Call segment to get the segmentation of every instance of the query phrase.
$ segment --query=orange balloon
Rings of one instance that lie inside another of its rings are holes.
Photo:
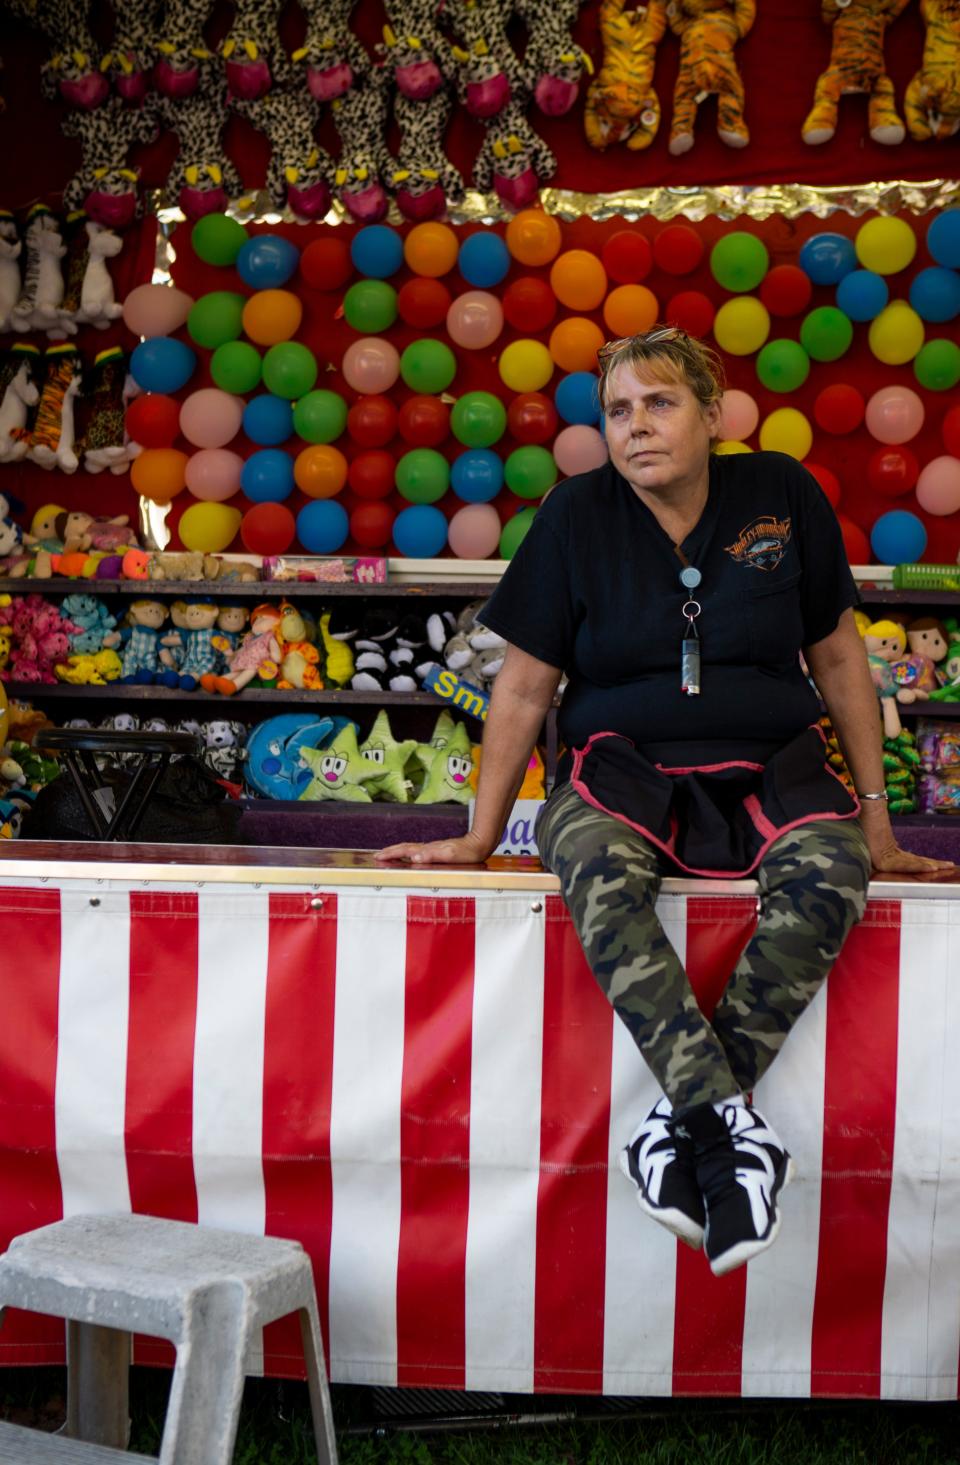
[[[550,263],[558,254],[562,240],[560,225],[554,217],[545,213],[542,209],[533,208],[520,211],[508,223],[506,231],[506,243],[512,256],[524,265],[541,266]]]
[[[416,275],[437,278],[449,272],[455,265],[458,257],[459,247],[456,235],[449,226],[433,221],[428,221],[415,226],[407,236],[404,245],[404,255],[407,265]]]
[[[599,306],[607,291],[607,274],[599,258],[587,250],[575,249],[566,251],[555,260],[550,273],[550,284],[557,298],[564,305],[575,310],[592,310]]]
[[[572,316],[560,321],[549,337],[549,351],[556,365],[566,372],[593,371],[597,369],[597,353],[604,343],[604,334],[593,321],[583,317]]]
[[[139,494],[157,503],[167,503],[186,487],[185,473],[189,455],[170,447],[145,450],[132,461],[131,478],[133,486]]]
[[[603,319],[614,337],[627,337],[649,330],[656,322],[659,316],[659,302],[651,290],[642,284],[626,284],[613,289],[605,300],[603,307]]]
[[[250,297],[243,308],[242,317],[243,329],[248,338],[258,344],[269,346],[293,339],[300,326],[303,312],[301,301],[290,291],[278,289],[266,289],[258,292]]]
[[[343,489],[347,479],[348,465],[344,454],[333,446],[319,444],[309,446],[300,452],[294,463],[294,478],[301,490],[311,499],[325,499],[333,497]]]

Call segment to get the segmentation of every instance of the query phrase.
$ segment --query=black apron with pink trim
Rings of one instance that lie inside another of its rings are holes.
[[[809,727],[763,763],[732,761],[695,767],[670,767],[649,762],[624,735],[608,732],[594,734],[584,748],[574,751],[572,786],[589,804],[629,825],[689,874],[736,878],[751,874],[775,840],[796,827],[821,819],[843,820],[856,817],[860,805],[825,761],[825,740],[819,727]]]

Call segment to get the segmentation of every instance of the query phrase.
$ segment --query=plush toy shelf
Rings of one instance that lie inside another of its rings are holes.
[[[234,696],[228,697],[201,691],[190,692],[152,684],[145,685],[109,683],[104,686],[36,683],[32,682],[10,681],[5,684],[8,696],[31,701],[80,699],[90,697],[104,700],[177,701],[185,710],[196,705],[215,706],[225,709],[252,704],[310,704],[319,708],[329,705],[374,705],[387,707],[410,706],[434,706],[438,711],[446,704],[430,692],[397,693],[388,691],[323,690],[317,691],[294,689],[287,690],[248,688]]]
[[[288,581],[211,581],[121,580],[54,577],[50,579],[0,578],[0,593],[21,594],[31,593],[66,595],[75,593],[116,594],[133,598],[161,598],[167,595],[252,600],[258,601],[288,598],[327,599],[333,597],[391,598],[404,600],[451,599],[466,601],[488,597],[496,583],[489,581],[442,581],[417,583],[358,584],[350,582]]]

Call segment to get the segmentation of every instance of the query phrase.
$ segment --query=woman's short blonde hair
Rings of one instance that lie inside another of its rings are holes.
[[[688,386],[703,410],[719,401],[725,389],[722,364],[718,354],[703,342],[677,327],[666,325],[657,325],[648,331],[607,343],[597,352],[600,367],[599,394],[601,409],[605,411],[611,374],[620,366],[630,366],[642,379],[654,372],[658,378],[684,383]]]

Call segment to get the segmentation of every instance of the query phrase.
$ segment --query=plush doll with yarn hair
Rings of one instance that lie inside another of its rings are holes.
[[[599,150],[624,141],[629,150],[641,151],[653,142],[660,124],[661,108],[653,83],[657,48],[667,28],[667,0],[652,0],[642,9],[627,9],[627,0],[601,0],[600,27],[604,50],[600,69],[590,82],[587,92],[584,115],[585,135],[590,146]]]
[[[317,144],[314,135],[321,107],[305,88],[276,88],[254,102],[234,101],[231,109],[247,118],[255,128],[269,138],[272,148],[266,176],[266,188],[274,207],[281,210],[286,202],[298,218],[308,220],[322,218],[329,210],[335,166],[328,153]]]
[[[60,126],[66,135],[80,140],[82,152],[81,166],[66,185],[63,196],[64,208],[69,211],[84,210],[89,219],[107,228],[124,229],[142,211],[138,190],[139,171],[127,165],[127,154],[135,141],[150,142],[156,137],[160,126],[152,97],[140,108],[130,107],[119,97],[113,97],[94,114],[76,113],[64,119]]]
[[[110,89],[109,81],[102,68],[100,52],[89,29],[90,0],[6,0],[6,8],[43,32],[52,46],[52,53],[41,69],[41,87],[48,100],[59,96],[71,107],[88,110],[98,107],[106,100]]]
[[[866,94],[868,98],[868,124],[871,138],[878,143],[895,146],[905,138],[905,126],[896,109],[893,81],[885,70],[884,45],[886,29],[906,8],[910,0],[822,0],[821,13],[823,22],[832,28],[830,63],[817,80],[813,106],[802,127],[803,141],[814,146],[832,140],[836,130],[840,97],[850,94]]]
[[[306,13],[307,27],[303,45],[292,53],[291,62],[304,73],[308,91],[320,102],[331,102],[346,95],[370,69],[370,59],[348,24],[357,0],[301,0],[300,8]]]
[[[204,77],[210,73],[214,58],[204,39],[203,28],[212,10],[212,0],[167,0],[162,23],[154,34],[152,53],[154,58],[153,79],[158,93],[172,100],[181,100],[193,94],[200,86]]]
[[[20,297],[21,289],[20,257],[23,245],[14,215],[6,210],[0,210],[0,334],[12,329],[11,318],[12,312]]]
[[[228,32],[218,49],[230,99],[254,100],[264,97],[274,86],[292,80],[292,67],[280,41],[277,25],[287,0],[236,0],[235,12]]]
[[[45,205],[35,204],[27,216],[25,232],[26,261],[20,298],[10,313],[11,326],[16,332],[44,331],[57,326],[65,287],[61,262],[66,254],[59,221]]]
[[[930,140],[943,141],[957,134],[960,129],[960,0],[920,0],[920,12],[926,27],[922,64],[907,86],[904,101],[906,123],[912,137],[920,141]]]
[[[749,133],[744,116],[744,89],[735,58],[735,48],[751,29],[756,15],[756,0],[670,0],[667,9],[668,23],[682,43],[679,70],[674,92],[669,152],[679,156],[693,148],[695,119],[699,105],[708,95],[715,94],[718,100],[718,136],[729,147],[740,148],[749,144]]]
[[[71,345],[50,347],[45,354],[46,366],[45,378],[31,429],[27,455],[31,461],[48,470],[56,468],[65,473],[74,473],[80,463],[74,448],[75,432],[74,416],[75,404],[82,382],[82,363],[76,348]]]
[[[371,74],[330,104],[330,112],[340,140],[341,148],[334,176],[335,194],[356,223],[376,223],[385,216],[388,208],[388,199],[383,180],[391,176],[394,161],[386,146],[385,138],[387,106],[386,80],[381,73]]]
[[[110,47],[103,59],[102,66],[120,97],[129,105],[140,105],[150,86],[150,70],[153,59],[152,49],[155,40],[162,7],[158,0],[111,0],[114,19],[114,32]]]
[[[541,112],[551,117],[567,114],[575,105],[580,80],[585,71],[592,74],[594,69],[590,56],[572,39],[571,28],[577,17],[582,0],[514,0],[513,9],[526,25],[528,37],[523,66],[530,76],[534,99]]]
[[[186,98],[175,102],[166,97],[160,101],[161,115],[169,129],[177,134],[180,144],[179,154],[168,176],[167,188],[188,219],[196,220],[209,213],[223,211],[231,200],[242,194],[242,183],[237,169],[222,147],[222,133],[228,119],[225,87],[221,79],[208,72],[203,76],[200,86]]]
[[[473,176],[476,187],[482,192],[488,192],[492,186],[502,204],[513,211],[532,205],[540,187],[553,177],[557,166],[556,157],[546,143],[534,130],[526,118],[521,101],[512,101],[487,122],[485,138],[474,164]]]

